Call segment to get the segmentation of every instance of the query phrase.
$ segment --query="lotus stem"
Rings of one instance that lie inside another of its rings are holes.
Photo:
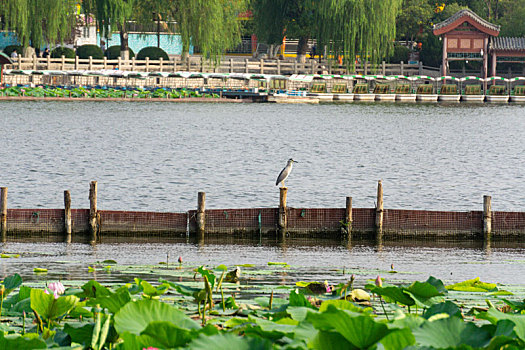
[[[222,288],[222,285],[223,281],[226,271],[223,271],[220,278],[216,288],[216,291],[221,288]]]
[[[269,309],[271,310],[272,308],[274,295],[274,291],[272,289],[270,298],[269,303]]]
[[[383,302],[381,295],[379,295],[380,302],[384,312],[385,316],[387,320],[388,322],[389,320],[389,318],[384,305]]]
[[[22,335],[25,335],[25,329],[26,317],[26,313],[27,312],[23,311],[23,320],[22,331]]]

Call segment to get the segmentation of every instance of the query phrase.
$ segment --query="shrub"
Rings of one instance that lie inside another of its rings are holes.
[[[65,58],[75,58],[76,54],[74,50],[70,48],[66,47],[55,47],[51,52],[51,58],[60,58],[63,56],[65,56]]]
[[[115,45],[109,47],[106,52],[108,59],[118,59],[119,56],[120,58],[120,45]],[[134,57],[136,55],[135,54],[131,48],[129,48],[129,57],[130,59]]]
[[[105,56],[102,50],[99,46],[87,44],[88,45],[83,45],[79,47],[78,47],[76,52],[79,58],[84,59],[86,59],[90,57],[90,55],[94,59],[101,59]]]
[[[165,60],[169,60],[169,58],[166,52],[160,48],[154,47],[145,47],[139,51],[136,58],[139,60],[143,60],[147,57],[149,57],[151,61],[152,60],[158,60],[162,57]]]
[[[396,45],[395,44],[393,53],[389,60],[391,64],[392,63],[399,63],[402,61],[405,63],[407,63],[409,59],[409,55],[410,49],[405,46],[400,45]]]
[[[10,57],[12,52],[16,49],[17,53],[19,56],[23,54],[23,47],[19,45],[7,45],[3,50],[4,54],[5,54]]]

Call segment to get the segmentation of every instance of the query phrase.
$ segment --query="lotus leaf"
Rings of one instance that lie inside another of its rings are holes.
[[[272,342],[270,340],[257,337],[241,337],[228,333],[221,333],[210,336],[204,336],[202,335],[194,340],[189,344],[189,348],[193,350],[207,350],[211,349],[218,350],[269,350],[273,348]]]
[[[14,349],[21,350],[44,349],[48,347],[44,340],[40,339],[36,333],[33,333],[22,336],[16,335],[9,335],[5,336],[0,333],[0,349]]]
[[[392,331],[388,328],[386,324],[377,322],[370,316],[352,312],[345,310],[338,310],[334,305],[329,305],[326,311],[322,313],[309,313],[306,320],[312,323],[314,327],[320,330],[329,331],[335,330],[339,333],[354,346],[361,349],[365,349],[376,344],[384,337]]]
[[[63,316],[73,309],[79,300],[76,296],[71,295],[67,296],[62,296],[57,298],[52,294],[46,294],[44,290],[36,289],[32,289],[30,294],[31,308],[37,312],[43,319],[49,322]]]
[[[490,341],[491,336],[485,329],[478,327],[472,323],[465,323],[460,317],[449,317],[437,320],[433,322],[426,321],[420,328],[413,330],[417,345],[439,348],[451,348],[463,345],[471,346],[476,348],[486,346]]]
[[[170,322],[179,327],[187,329],[197,329],[201,327],[181,311],[168,304],[155,300],[138,300],[140,301],[130,302],[123,306],[114,316],[114,324],[118,333],[129,332],[138,335],[145,330],[149,323],[155,321],[165,321]]]
[[[494,292],[498,291],[497,285],[493,283],[486,283],[480,281],[479,277],[468,280],[454,284],[446,286],[447,290],[461,291],[470,292]]]

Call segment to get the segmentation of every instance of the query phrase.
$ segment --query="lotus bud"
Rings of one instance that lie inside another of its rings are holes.
[[[382,287],[382,280],[380,276],[378,275],[375,281],[376,286],[381,287]]]
[[[179,256],[178,260],[179,264],[182,264],[183,261],[181,256]]]
[[[45,293],[49,294],[49,291],[52,291],[55,298],[56,299],[60,296],[58,295],[64,294],[65,290],[65,288],[61,282],[51,282],[47,287],[45,291]]]
[[[326,293],[330,293],[332,292],[332,288],[331,287],[325,279],[324,285],[325,283]]]
[[[394,270],[394,265],[392,262],[391,266],[391,270]]]

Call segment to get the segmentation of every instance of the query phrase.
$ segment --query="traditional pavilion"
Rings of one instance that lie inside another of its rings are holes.
[[[489,22],[485,20],[469,9],[463,9],[444,21],[433,26],[433,33],[442,37],[443,44],[442,75],[447,75],[448,69],[448,62],[456,60],[460,60],[483,61],[483,78],[487,78],[489,55],[491,62],[491,76],[496,76],[496,67],[498,62],[525,63],[525,38],[520,38],[498,37],[500,30],[500,26]]]

